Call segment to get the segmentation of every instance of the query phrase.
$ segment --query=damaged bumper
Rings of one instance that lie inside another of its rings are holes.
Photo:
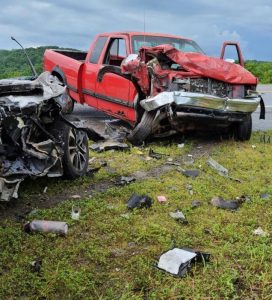
[[[198,93],[173,91],[175,92],[163,92],[159,94],[154,97],[145,99],[141,101],[141,106],[147,111],[152,111],[167,105],[174,105],[177,107],[185,107],[200,108],[214,110],[219,110],[224,112],[228,112],[251,113],[255,111],[260,103],[261,100],[259,96],[249,96],[243,99],[237,99],[223,98],[211,95]]]

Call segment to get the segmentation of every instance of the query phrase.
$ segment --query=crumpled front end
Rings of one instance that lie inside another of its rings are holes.
[[[44,72],[36,80],[0,80],[0,200],[5,201],[18,197],[18,189],[21,182],[27,177],[39,177],[43,176],[56,177],[62,176],[64,172],[63,164],[64,146],[64,139],[63,132],[64,125],[79,131],[84,130],[66,119],[62,114],[70,104],[71,99],[67,97],[66,88],[61,84],[57,78],[52,76],[49,72]]]

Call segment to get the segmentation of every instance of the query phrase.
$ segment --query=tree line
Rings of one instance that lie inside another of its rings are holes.
[[[21,49],[17,49],[15,50],[0,50],[0,79],[7,78],[11,78],[23,76],[27,76],[32,75],[30,68],[24,55]],[[245,68],[251,72],[257,77],[259,78],[259,82],[265,84],[272,83],[272,62],[260,61],[253,60],[249,60],[245,62]],[[43,55],[46,49],[51,48],[56,49],[60,48],[56,46],[45,46],[43,47],[31,48],[27,48],[26,50],[30,58],[38,73],[38,74],[42,72],[43,59]]]

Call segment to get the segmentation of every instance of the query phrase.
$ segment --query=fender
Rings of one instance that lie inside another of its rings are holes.
[[[55,76],[64,83],[64,85],[68,86],[67,85],[67,82],[66,77],[64,73],[60,67],[58,66],[56,66],[52,69],[51,74]]]

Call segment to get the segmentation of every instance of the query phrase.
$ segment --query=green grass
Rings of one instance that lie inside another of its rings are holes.
[[[241,179],[242,183],[235,182],[220,176],[206,164],[207,156],[200,156],[190,168],[200,168],[201,175],[195,180],[187,178],[174,169],[154,177],[144,179],[123,187],[112,187],[101,193],[95,191],[92,198],[66,201],[49,209],[39,209],[35,219],[63,220],[69,224],[69,231],[67,237],[61,237],[50,234],[27,234],[22,231],[22,225],[11,218],[2,221],[0,228],[0,299],[272,299],[272,254],[271,237],[263,238],[252,235],[252,231],[260,226],[267,232],[272,233],[272,200],[262,200],[260,194],[266,192],[272,193],[272,145],[259,142],[260,133],[255,133],[251,141],[243,143],[228,141],[214,143],[210,151],[213,158],[230,170],[230,176]],[[88,188],[93,182],[108,181],[120,175],[127,175],[139,170],[147,171],[164,163],[168,157],[158,160],[146,161],[142,159],[138,149],[133,148],[131,152],[107,152],[99,154],[92,152],[97,158],[106,160],[113,171],[109,173],[104,167],[92,178],[84,177],[73,182],[61,181],[47,181],[43,179],[32,184],[28,182],[23,186],[21,200],[33,199],[29,192],[31,186],[31,194],[40,193],[47,184],[49,197],[63,190],[74,194]],[[193,266],[190,273],[182,279],[173,277],[155,268],[160,254],[175,246],[177,247],[188,246],[212,253],[211,262],[204,266],[200,264]],[[214,208],[209,203],[213,196],[220,196],[230,200],[245,194],[251,198],[250,202],[244,203],[238,211],[232,212]],[[168,146],[157,144],[151,145],[154,150],[168,155],[176,160],[182,161],[182,156],[194,151],[197,141],[192,140],[181,150],[175,144]],[[134,192],[151,195],[153,202],[152,208],[128,212],[126,208],[127,199]],[[181,224],[170,218],[169,213],[177,209],[183,210],[189,222],[188,226]],[[80,221],[71,220],[70,213],[73,205],[80,206],[82,210]],[[42,259],[41,273],[31,272],[30,263],[37,258]],[[195,209],[191,209],[191,203],[193,199],[201,200],[203,205]],[[159,195],[166,195],[168,202],[161,205],[155,198]],[[192,184],[194,193],[190,195],[186,189],[186,184]],[[147,155],[149,149],[143,149],[143,154]],[[252,149],[252,144],[257,145],[256,149]]]

